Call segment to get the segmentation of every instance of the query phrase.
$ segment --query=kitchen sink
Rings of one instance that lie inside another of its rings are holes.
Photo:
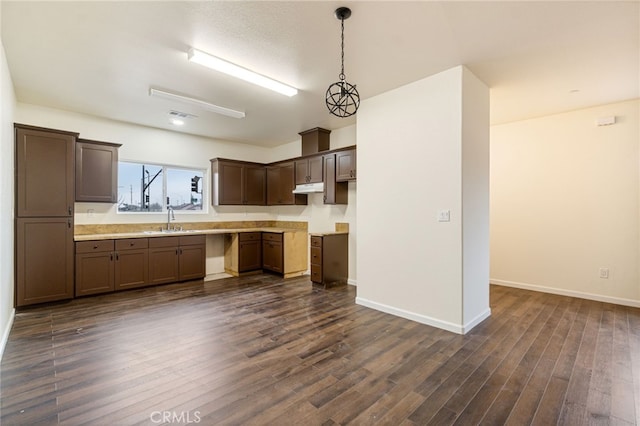
[[[182,233],[188,233],[203,232],[200,230],[173,230],[175,229],[170,230],[162,229],[164,230],[154,231],[143,231],[144,234],[163,234]]]

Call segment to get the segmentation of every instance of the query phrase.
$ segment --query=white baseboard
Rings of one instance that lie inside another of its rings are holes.
[[[615,304],[640,308],[640,301],[636,300],[588,293],[579,291],[568,290],[525,283],[494,279],[490,279],[490,283],[497,285],[517,288],[534,291],[559,295],[579,298]]]
[[[460,334],[465,334],[486,319],[491,316],[491,309],[488,307],[487,309],[465,324],[464,324],[462,333]]]
[[[6,344],[8,340],[9,334],[11,330],[15,315],[15,308],[12,308],[10,313],[9,320],[2,334],[2,338],[0,341],[0,359],[1,361],[3,355]]]
[[[355,286],[357,286],[357,281],[353,279],[349,278],[347,281],[347,284]]]
[[[441,320],[424,315],[408,311],[358,297],[356,297],[356,304],[368,307],[380,311],[431,326],[455,333],[460,334],[464,334],[472,329],[476,325],[485,319],[490,316],[491,312],[489,308],[471,321],[464,325]]]

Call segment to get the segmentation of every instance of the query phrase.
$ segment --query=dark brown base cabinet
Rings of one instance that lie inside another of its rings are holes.
[[[153,238],[149,239],[149,284],[158,284],[203,278],[205,274],[206,244],[204,235],[197,236],[186,236],[164,237]]]
[[[284,273],[284,264],[283,241],[283,234],[279,233],[270,233],[264,232],[262,235],[262,253],[263,257],[261,269],[279,273]]]
[[[261,232],[247,232],[245,233],[239,233],[238,272],[247,272],[262,269],[262,239]]]
[[[204,234],[199,236],[185,236],[88,241],[76,242],[76,272],[75,295],[82,296],[160,284],[204,278],[205,274],[206,247]]]
[[[70,218],[54,218],[17,218],[16,223],[16,306],[23,306],[73,298],[73,228]]]
[[[342,284],[346,284],[348,279],[348,234],[330,234],[321,236],[311,236],[311,282],[323,285],[326,287]]]
[[[76,273],[75,296],[83,296],[145,286],[149,284],[148,277],[149,272],[148,263],[148,241],[145,237],[138,239],[110,240],[83,241],[76,243]]]
[[[149,262],[148,239],[144,238],[135,238],[133,239],[127,239],[115,240],[115,247],[114,262],[115,262],[114,291],[145,286],[149,284]]]

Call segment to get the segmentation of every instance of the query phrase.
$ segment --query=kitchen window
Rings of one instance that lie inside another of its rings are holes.
[[[205,191],[205,176],[206,170],[164,165],[119,161],[118,166],[118,213],[151,213],[166,212],[168,206],[179,212],[190,212],[205,213],[203,198]]]

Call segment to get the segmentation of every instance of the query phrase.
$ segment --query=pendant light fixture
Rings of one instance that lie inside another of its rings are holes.
[[[344,118],[354,115],[358,110],[360,102],[360,97],[355,85],[348,83],[344,72],[344,20],[351,16],[351,10],[346,7],[341,7],[335,10],[335,17],[341,21],[341,71],[339,75],[339,81],[334,83],[329,86],[326,92],[326,105],[330,113],[336,116]]]

